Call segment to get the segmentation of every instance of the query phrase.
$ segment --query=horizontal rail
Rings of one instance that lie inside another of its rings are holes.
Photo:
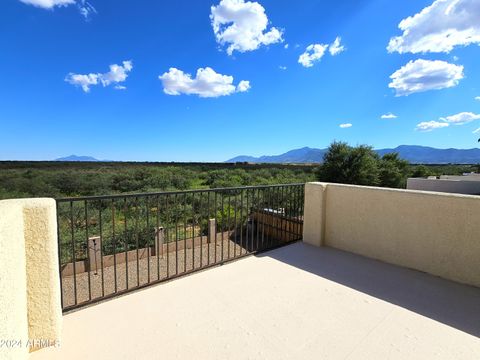
[[[89,196],[73,197],[69,197],[57,198],[56,201],[59,202],[79,201],[84,200],[101,200],[115,198],[121,198],[144,197],[162,195],[170,195],[188,193],[210,192],[214,192],[234,190],[256,189],[271,188],[289,186],[304,186],[304,183],[291,183],[289,184],[261,185],[250,186],[230,187],[221,188],[199,189],[188,190],[170,191],[143,193],[120,194]]]

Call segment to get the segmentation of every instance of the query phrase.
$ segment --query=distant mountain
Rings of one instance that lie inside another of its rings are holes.
[[[241,162],[264,163],[313,163],[321,161],[327,149],[316,149],[305,147],[304,148],[292,150],[280,155],[272,156],[250,157],[252,156],[238,156],[232,159],[225,161],[228,162]]]
[[[90,156],[83,156],[71,155],[69,156],[56,159],[54,160],[57,161],[64,161],[69,162],[67,161],[74,162],[97,162],[102,161]]]
[[[397,152],[401,158],[413,163],[424,164],[446,164],[450,163],[461,164],[473,164],[480,163],[480,149],[476,148],[470,149],[438,149],[430,147],[411,145],[402,145],[395,148],[389,149],[379,149],[375,151],[381,156],[387,153]],[[274,163],[322,163],[324,155],[328,149],[317,149],[305,147],[304,148],[292,150],[280,155],[255,157],[249,156],[238,156],[225,162]]]

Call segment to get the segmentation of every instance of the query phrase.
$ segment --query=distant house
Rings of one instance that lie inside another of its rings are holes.
[[[452,193],[476,195],[480,195],[480,174],[474,173],[467,173],[462,175],[453,175],[431,176],[427,178],[409,178],[407,181],[407,189],[412,190],[419,190],[439,192]]]

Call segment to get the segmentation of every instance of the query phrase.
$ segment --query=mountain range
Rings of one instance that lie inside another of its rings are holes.
[[[401,145],[395,148],[378,149],[374,150],[381,156],[388,153],[397,152],[401,158],[411,163],[424,164],[473,164],[480,163],[480,148],[464,149],[454,149],[456,148],[443,149],[414,145]],[[265,155],[260,157],[246,156],[238,156],[228,160],[226,162],[272,163],[322,163],[324,155],[328,149],[320,149],[304,147],[303,148],[291,150],[283,154],[270,156]]]
[[[90,156],[83,156],[71,155],[69,156],[55,159],[55,161],[75,162],[97,162],[102,161]]]

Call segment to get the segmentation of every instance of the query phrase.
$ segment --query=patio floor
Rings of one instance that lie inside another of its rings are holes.
[[[31,359],[276,359],[480,359],[480,289],[445,280],[423,273],[387,264],[330,248],[316,248],[300,242],[155,286],[64,315],[63,336],[60,349],[45,349],[32,354]]]

